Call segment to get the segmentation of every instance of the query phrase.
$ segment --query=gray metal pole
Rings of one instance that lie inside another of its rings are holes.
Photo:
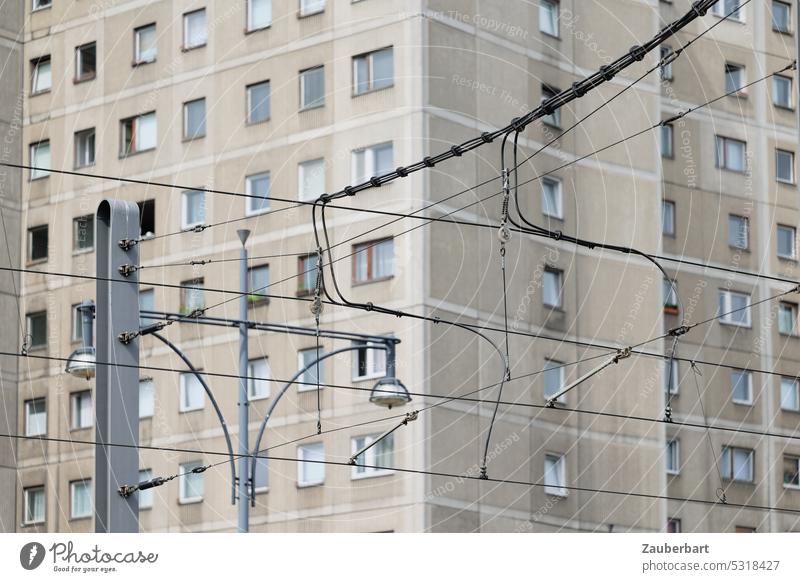
[[[246,243],[251,231],[245,229],[236,231],[242,244],[240,267],[240,323],[239,327],[240,337],[239,366],[240,372],[239,403],[239,487],[238,530],[241,534],[249,531],[249,500],[250,492],[249,449],[248,434],[249,430],[248,387],[248,327],[246,323],[248,316],[248,259]]]
[[[112,532],[137,533],[139,528],[137,495],[123,497],[119,492],[120,485],[138,483],[138,439],[139,435],[138,388],[139,343],[137,338],[124,335],[139,330],[138,307],[138,271],[125,267],[138,265],[139,211],[135,203],[113,200],[105,200],[100,203],[97,213],[97,285],[96,296],[97,343],[96,348],[97,362],[95,394],[96,428],[95,481],[95,531],[99,533]],[[106,446],[101,443],[113,443],[124,446]]]

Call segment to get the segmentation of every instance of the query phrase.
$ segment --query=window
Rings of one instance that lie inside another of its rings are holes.
[[[71,310],[71,336],[70,338],[72,342],[82,341],[83,337],[82,314],[79,308],[81,304],[73,304]]]
[[[26,315],[26,323],[28,339],[30,349],[44,348],[47,344],[47,315],[45,311],[31,313]]]
[[[542,209],[543,215],[559,219],[563,219],[562,183],[560,180],[548,177],[542,178]]]
[[[94,215],[90,214],[73,219],[73,251],[85,251],[93,249],[94,245]]]
[[[394,82],[393,47],[383,49],[353,57],[353,90],[355,96],[369,91],[383,89],[393,86]]]
[[[324,445],[321,443],[313,443],[315,444],[303,445],[298,447],[298,484],[300,486],[306,486],[319,485],[323,483],[325,478],[325,466],[322,462],[324,459]]]
[[[182,228],[187,229],[195,226],[204,224],[206,219],[205,192],[200,190],[191,190],[182,192]]]
[[[43,486],[24,488],[24,524],[29,525],[44,523],[45,519],[45,491]]]
[[[247,123],[252,124],[266,121],[270,118],[271,108],[271,88],[269,80],[257,83],[246,86],[247,104]]]
[[[736,325],[747,327],[751,327],[750,305],[751,299],[749,294],[720,290],[719,297],[719,307],[720,321],[727,324]]]
[[[796,230],[794,227],[782,225],[777,225],[777,254],[779,258],[796,259]]]
[[[181,310],[185,315],[197,310],[201,310],[205,308],[204,285],[204,278],[198,278],[181,282]]]
[[[298,261],[298,295],[314,293],[315,289],[317,277],[317,254],[299,257]]]
[[[673,75],[672,62],[665,64],[660,67],[660,79],[668,81],[673,79]],[[670,56],[673,52],[672,48],[668,46],[660,46],[660,58],[663,60]]]
[[[155,148],[157,131],[155,112],[150,112],[133,117],[121,120],[121,144],[120,155],[123,156],[140,152]]]
[[[255,481],[253,486],[256,493],[267,491],[269,483],[268,458],[257,457],[254,459],[255,467]]]
[[[266,28],[270,26],[272,22],[272,0],[247,0],[247,30],[249,32]]]
[[[791,109],[793,106],[792,78],[779,75],[773,75],[773,102],[775,106]]]
[[[134,64],[138,65],[155,62],[157,55],[157,43],[156,24],[154,23],[134,29]]]
[[[776,177],[777,181],[792,184],[794,183],[794,152],[780,149],[776,149]]]
[[[777,0],[772,0],[772,26],[774,31],[785,33],[791,33],[791,6],[789,3]]]
[[[149,509],[153,507],[155,490],[152,488],[137,492],[139,509]],[[139,471],[139,483],[145,482],[151,480],[153,477],[151,469],[143,469]]]
[[[70,483],[70,517],[73,519],[91,517],[92,513],[91,484],[91,479],[83,479],[85,480],[74,481]]]
[[[96,74],[96,58],[97,52],[96,47],[96,43],[92,42],[78,47],[75,50],[76,63],[75,66],[75,82],[89,80],[95,78]]]
[[[325,0],[300,0],[300,16],[306,16],[318,13],[324,11],[325,5]]]
[[[665,311],[671,313],[676,313],[679,308],[679,303],[676,291],[676,283],[668,279],[662,279],[662,293]]]
[[[552,127],[557,128],[561,128],[561,111],[560,108],[554,110],[551,114],[541,117],[543,123]],[[559,90],[553,87],[546,85],[542,85],[541,90],[541,98],[540,105],[559,94]]]
[[[269,197],[271,185],[271,177],[270,172],[263,172],[263,173],[247,176],[245,181],[246,193],[248,197],[246,199],[246,211],[247,215],[254,215],[268,210],[270,206]]]
[[[353,380],[360,380],[385,376],[386,372],[386,351],[382,349],[375,349],[371,346],[377,345],[363,341],[357,341],[352,344],[360,347],[355,353],[353,361]]]
[[[49,232],[48,225],[41,225],[28,229],[27,238],[27,253],[29,262],[42,261],[48,259],[49,245]]]
[[[781,409],[783,410],[799,412],[800,410],[800,381],[795,378],[787,378],[781,378]]]
[[[316,390],[317,378],[319,378],[320,388],[325,381],[325,361],[319,362],[315,365],[311,365],[317,358],[317,351],[315,346],[314,348],[305,349],[298,352],[298,370],[303,369],[310,365],[312,366],[302,374],[298,379],[298,391],[303,391]],[[319,356],[321,357],[326,353],[321,345],[319,351]]]
[[[316,199],[325,192],[325,163],[323,158],[321,158],[302,162],[298,164],[298,198],[304,201]]]
[[[800,458],[794,456],[784,455],[783,460],[783,485],[787,488],[800,488]]]
[[[729,170],[743,173],[746,169],[746,144],[742,141],[724,137],[716,136],[716,167]]]
[[[675,202],[666,200],[662,201],[662,234],[668,236],[675,236],[676,232],[676,211]]]
[[[34,180],[48,177],[51,173],[47,170],[51,167],[51,153],[49,140],[45,140],[30,145],[30,160],[32,168],[30,171],[30,179]]]
[[[742,65],[727,63],[725,65],[725,92],[729,94],[740,95],[745,93],[743,87],[745,84],[745,67]]]
[[[778,321],[779,333],[785,335],[797,335],[797,324],[798,308],[796,304],[787,302],[780,302],[778,312]]]
[[[52,6],[52,0],[33,0],[32,5],[32,10],[34,11],[42,9],[49,8]]]
[[[674,158],[674,127],[670,124],[663,124],[660,129],[660,146],[661,156],[668,159]]]
[[[47,92],[51,89],[52,82],[51,55],[46,55],[31,61],[31,95]]]
[[[555,0],[540,0],[539,7],[539,30],[544,33],[555,37],[559,37],[559,2]]]
[[[682,527],[681,520],[676,518],[668,518],[666,530],[667,533],[681,533]]]
[[[205,391],[200,381],[194,373],[182,373],[180,376],[180,401],[179,412],[187,412],[197,410],[204,408],[205,400]]]
[[[675,395],[679,393],[679,385],[680,381],[679,372],[679,362],[673,358],[668,358],[664,363],[664,384],[665,390],[668,394]]]
[[[183,50],[188,50],[203,46],[207,43],[207,21],[205,8],[183,14],[184,28]]]
[[[677,475],[680,471],[680,449],[678,440],[673,439],[667,441],[666,456],[666,473],[672,475]]]
[[[92,426],[92,399],[90,390],[83,391],[72,393],[70,397],[71,405],[71,430],[87,428]]]
[[[740,0],[721,0],[712,6],[712,13],[718,16],[723,17],[730,15],[729,19],[742,22],[744,21],[744,13],[742,9],[737,9],[740,4]]]
[[[353,246],[353,283],[362,283],[384,279],[393,276],[394,250],[394,242],[392,238],[381,241],[359,244]]]
[[[154,318],[141,316],[141,312],[146,311],[155,311],[155,290],[151,288],[152,289],[141,290],[139,294],[139,301],[138,299],[140,315],[140,326],[145,326],[152,322]]]
[[[548,267],[544,270],[543,289],[543,304],[546,306],[559,308],[562,304],[563,271]]]
[[[25,436],[36,436],[45,435],[47,431],[46,398],[35,398],[37,399],[28,400],[24,402],[25,420]]]
[[[183,108],[184,113],[183,134],[184,141],[206,136],[206,105],[205,98],[201,98],[184,103]]]
[[[255,303],[268,301],[268,298],[263,296],[267,293],[269,285],[269,265],[261,265],[252,267],[248,269],[248,288],[251,294],[247,297],[251,303]]]
[[[361,149],[354,150],[352,155],[353,165],[352,169],[354,182],[364,182],[375,176],[379,176],[392,170],[393,162],[393,144],[390,142],[371,146]]]
[[[721,470],[724,478],[728,480],[751,482],[754,480],[754,451],[749,449],[740,448],[728,446],[724,446],[721,455]]]
[[[78,168],[95,165],[95,128],[85,130],[74,133],[74,145],[75,149],[74,156],[74,166]]]
[[[747,249],[749,246],[749,218],[737,215],[729,215],[728,220],[728,243],[730,247],[740,249]]]
[[[566,496],[567,492],[565,485],[565,467],[564,456],[559,454],[551,454],[549,453],[545,455],[544,474],[544,489],[547,494],[558,496]]]
[[[545,359],[543,376],[544,386],[544,398],[548,400],[560,391],[564,386],[565,369],[563,363],[559,361],[549,359]],[[558,402],[566,402],[566,394],[558,398]]]
[[[204,494],[204,477],[203,473],[195,473],[194,470],[203,466],[198,460],[194,462],[187,463],[179,465],[179,503],[192,503],[201,501]]]
[[[300,72],[300,109],[307,109],[325,105],[325,89],[324,66],[319,66]]]
[[[248,400],[255,400],[267,398],[270,394],[270,384],[271,372],[268,358],[264,358],[254,359],[249,361],[247,374],[249,377],[247,381],[248,395]]]
[[[351,476],[353,479],[391,474],[394,461],[394,435],[390,434],[356,458],[356,465],[352,469]],[[357,437],[352,439],[352,453],[354,454],[375,441],[379,435],[369,435],[367,436]]]
[[[139,380],[139,419],[154,417],[155,398],[154,383],[153,379],[148,378]]]
[[[731,371],[731,382],[732,402],[740,404],[752,404],[752,377],[750,372],[742,370]]]
[[[140,236],[143,238],[152,238],[155,234],[156,230],[155,209],[155,199],[142,201],[137,203],[140,213]]]

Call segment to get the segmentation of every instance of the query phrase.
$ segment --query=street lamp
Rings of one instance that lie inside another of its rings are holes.
[[[96,371],[96,352],[93,342],[93,325],[95,306],[91,300],[85,300],[76,308],[81,315],[82,335],[82,341],[83,345],[72,352],[68,358],[65,368],[66,372],[73,376],[89,380],[95,377]]]
[[[376,405],[386,407],[390,409],[395,406],[401,406],[406,404],[412,400],[406,387],[396,376],[396,364],[395,343],[390,341],[386,345],[386,376],[382,378],[376,383],[371,392],[369,400]]]

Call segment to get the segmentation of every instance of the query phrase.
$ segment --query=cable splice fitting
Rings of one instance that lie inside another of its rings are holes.
[[[679,337],[689,332],[691,328],[686,325],[681,325],[668,331],[668,335],[672,337]]]
[[[365,305],[366,311],[371,312],[374,308],[374,304],[371,302],[367,302]]]
[[[488,132],[483,132],[481,135],[482,142],[487,144],[492,142],[495,138]]]
[[[372,186],[376,187],[380,187],[381,185],[380,177],[374,176],[369,180],[369,181]]]
[[[450,150],[451,154],[455,157],[460,157],[463,153],[460,146],[455,145],[450,148]]]
[[[399,177],[403,178],[407,176],[408,176],[409,172],[406,168],[401,166],[396,169],[396,172]]]
[[[600,67],[599,71],[605,81],[610,81],[615,77],[616,73],[610,65],[604,65]]]
[[[672,423],[673,422],[672,415],[672,411],[671,406],[668,405],[665,409],[664,420],[664,422],[668,423]]]
[[[629,53],[632,58],[637,61],[641,61],[646,57],[647,51],[643,46],[639,45],[634,45],[636,46],[631,47]]]
[[[350,196],[354,196],[355,194],[355,192],[352,186],[346,186],[343,190],[346,195]]]
[[[430,168],[435,166],[435,162],[433,160],[430,156],[428,156],[422,159],[425,166]]]
[[[200,466],[193,468],[190,473],[199,474],[205,472],[209,467],[210,466]]]
[[[586,94],[586,89],[581,82],[574,82],[571,87],[572,92],[575,98],[579,98]]]
[[[483,480],[487,480],[488,478],[487,467],[484,465],[480,467],[480,471],[479,478]]]
[[[563,235],[562,231],[558,230],[557,230],[553,232],[552,231],[551,236],[554,240],[559,241],[562,239]]]

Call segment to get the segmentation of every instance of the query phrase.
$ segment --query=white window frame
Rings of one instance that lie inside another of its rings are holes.
[[[272,24],[272,0],[260,0],[267,3],[269,15],[266,24],[256,25],[253,24],[253,6],[254,0],[247,0],[246,30],[248,32],[253,32],[270,28]]]
[[[773,78],[773,97],[772,101],[774,106],[786,109],[793,110],[794,106],[793,78],[782,75],[775,74]],[[778,101],[777,97],[779,94],[778,85],[783,82],[787,83],[789,87],[788,93],[788,103],[783,103]]]
[[[673,76],[673,71],[672,62],[670,62],[660,67],[660,76],[661,80],[668,81],[672,81],[674,77]],[[673,50],[670,46],[666,45],[661,45],[659,54],[662,60],[672,54]]]
[[[315,391],[317,388],[316,384],[309,382],[310,378],[306,378],[306,374],[310,371],[306,371],[298,378],[298,382],[308,382],[305,384],[298,384],[297,392],[302,392]],[[310,353],[314,355],[314,359],[316,359],[316,347],[307,348],[298,350],[298,371],[306,367],[306,365],[304,361],[303,354]],[[325,373],[325,360],[318,362],[317,371],[320,375],[320,390],[324,389]],[[319,356],[321,357],[326,353],[322,345],[320,345],[319,352]]]
[[[786,302],[780,302],[778,308],[778,329],[780,334],[786,336],[794,336],[798,335],[798,308],[797,304]],[[781,309],[788,309],[792,318],[792,324],[791,331],[787,332],[781,328]]]
[[[269,465],[268,458],[257,456],[253,461],[256,465],[254,473],[255,477],[255,481],[253,484],[253,489],[254,493],[266,493],[269,489]],[[266,485],[257,486],[259,475],[260,467],[263,467],[263,471],[265,471]]]
[[[797,258],[796,232],[796,228],[788,225],[778,224],[776,227],[776,250],[778,258],[793,260]],[[781,230],[788,231],[791,235],[791,239],[792,241],[790,254],[781,253],[780,247],[778,244],[779,239],[778,234]]]
[[[720,309],[720,318],[719,320],[721,324],[748,328],[752,327],[752,318],[751,309],[752,303],[750,294],[723,289],[719,290]],[[747,302],[747,308],[738,312],[744,314],[745,322],[740,322],[732,319],[734,314],[729,313],[733,310],[731,298],[737,296],[745,298]]]
[[[325,73],[324,65],[319,65],[304,69],[299,72],[300,82],[300,110],[303,111],[323,107],[325,106],[326,99],[325,90],[325,83],[324,79]],[[323,78],[323,92],[321,100],[314,102],[306,103],[305,99],[306,97],[305,91],[306,75],[316,71],[321,71]]]
[[[266,291],[269,287],[270,283],[270,269],[269,264],[259,264],[248,268],[247,272],[248,280],[248,299],[251,304],[262,303],[266,303],[270,300],[268,297],[264,297]],[[266,273],[266,285],[253,282],[253,274],[264,270]]]
[[[155,391],[154,380],[151,378],[141,378],[139,381],[139,419],[152,418],[155,414]],[[149,398],[153,404],[150,407],[149,413],[144,413],[142,404],[143,400],[143,386],[147,386],[150,385],[149,392]]]
[[[89,478],[72,481],[70,483],[70,519],[82,519],[91,517],[93,515],[92,490],[92,480]],[[76,514],[76,492],[79,485],[87,485],[88,503],[88,510],[84,513]]]
[[[780,0],[773,0],[771,4],[771,16],[772,30],[779,33],[792,35],[793,30],[793,11],[792,4],[788,2]],[[787,23],[787,28],[783,29],[776,26],[776,21],[774,17],[776,4],[780,4],[788,10]]]
[[[299,0],[299,6],[298,13],[300,17],[310,16],[324,12],[326,5],[326,0]]]
[[[97,153],[96,132],[94,127],[74,132],[74,168],[81,168],[95,165]],[[91,154],[91,159],[88,159],[89,149],[87,146],[90,138],[92,143]],[[83,151],[81,151],[81,145],[83,145]]]
[[[783,454],[783,461],[782,465],[786,464],[787,459],[795,463],[795,474],[799,474],[797,473],[800,472],[800,456],[796,455],[788,454]],[[791,489],[795,490],[800,489],[800,483],[796,484],[786,483],[784,478],[782,478],[783,487],[787,489]]]
[[[31,61],[31,86],[30,95],[33,96],[46,93],[52,90],[52,55],[43,55]],[[40,67],[46,64],[48,66],[50,79],[48,85],[37,89],[42,74]]]
[[[272,188],[271,174],[270,171],[266,171],[246,176],[245,181],[245,192],[247,195],[245,205],[246,216],[252,216],[262,214],[270,210],[270,195]],[[262,197],[254,198],[253,181],[266,178],[269,182],[268,192],[266,197],[262,199]],[[266,205],[262,208],[254,208],[253,205],[256,201],[260,202],[263,200]]]
[[[97,77],[98,61],[97,45],[96,40],[76,47],[75,50],[75,82],[81,82],[91,80]],[[81,69],[81,56],[82,52],[92,46],[94,46],[95,52],[95,58],[94,71],[91,73],[84,73]]]
[[[133,32],[134,36],[134,65],[140,65],[152,63],[156,61],[158,56],[158,47],[157,24],[154,22],[149,24],[143,25],[135,28]],[[141,36],[143,32],[151,30],[152,29],[155,35],[156,41],[155,50],[153,56],[150,58],[144,58],[142,49]]]
[[[193,99],[183,103],[183,141],[189,141],[206,137],[207,133],[207,116],[206,101],[205,97],[200,97],[202,98]],[[200,126],[201,131],[192,133],[189,132],[189,112],[190,106],[194,106],[202,103],[203,117]]]
[[[32,143],[29,147],[30,165],[34,167],[30,172],[30,180],[32,181],[50,177],[50,171],[41,168],[48,168],[52,167],[52,152],[49,138],[38,142]],[[39,160],[39,156],[45,156],[46,159]],[[44,162],[46,165],[42,165]]]
[[[795,154],[793,151],[780,148],[775,148],[775,175],[776,181],[780,183],[793,185],[795,182]],[[791,175],[788,179],[782,178],[778,172],[778,158],[782,155],[788,155],[791,161],[790,170]]]
[[[75,254],[90,252],[94,250],[95,243],[94,236],[95,232],[94,213],[73,218],[72,223],[72,252]],[[85,239],[81,241],[82,229],[85,234]],[[79,245],[91,242],[86,246]],[[84,226],[80,226],[83,222]]]
[[[735,6],[726,6],[725,0],[721,0],[712,6],[711,11],[713,15],[724,18],[734,7],[742,3],[738,0],[732,0]],[[745,11],[743,7],[736,12],[732,13],[728,20],[740,23],[745,23]]]
[[[561,129],[562,125],[561,108],[559,107],[550,114],[546,115],[541,118],[542,122],[546,125],[556,129]],[[551,85],[543,84],[541,88],[541,94],[540,105],[546,101],[559,94],[559,90]]]
[[[246,116],[247,124],[250,125],[262,123],[265,123],[271,119],[271,80],[264,80],[248,84],[245,88],[246,90],[246,103],[247,109]],[[267,92],[267,116],[263,119],[259,119],[255,120],[253,117],[253,100],[252,93],[254,89],[262,86],[266,86]]]
[[[138,506],[140,510],[152,509],[154,504],[155,492],[155,488],[151,488],[143,491],[137,491],[136,493],[138,497]],[[152,469],[139,469],[138,478],[140,483],[151,480],[153,477]]]
[[[565,367],[563,362],[545,357],[542,376],[543,380],[543,395],[546,400],[558,393],[565,385]],[[551,394],[548,393],[547,386],[547,373],[552,371],[558,372],[558,384],[555,391]],[[556,402],[562,403],[566,402],[566,394],[562,394],[557,400]]]
[[[680,460],[680,441],[677,439],[667,439],[666,458],[666,473],[669,475],[679,475],[681,465]]]
[[[298,200],[303,201],[311,201],[317,199],[320,195],[325,193],[326,177],[325,158],[316,158],[302,161],[298,163]],[[323,187],[322,191],[317,194],[308,194],[304,192],[304,188],[306,173],[316,171],[321,166],[322,182]]]
[[[542,211],[543,215],[552,218],[563,220],[563,183],[561,179],[555,177],[547,176],[542,179],[541,193],[542,197]],[[547,196],[545,192],[545,184],[552,184],[555,188],[555,207],[554,212],[548,212]]]
[[[542,279],[542,302],[545,307],[560,309],[563,307],[563,297],[564,275],[563,270],[553,267],[546,267],[543,272]],[[546,280],[548,276],[555,276],[557,285],[557,298],[555,303],[549,302],[546,296],[546,291],[547,285]]]
[[[721,454],[722,458],[720,463],[722,468],[723,479],[727,481],[747,483],[753,483],[755,475],[755,450],[727,445],[723,446]],[[749,459],[750,471],[749,478],[745,479],[736,479],[737,472],[735,464],[735,452],[747,452]],[[727,473],[724,468],[728,469]],[[725,458],[727,455],[727,462]]]
[[[395,446],[394,435],[390,434],[377,444],[373,446],[362,454],[363,459],[357,459],[357,464],[367,466],[353,466],[351,472],[351,479],[354,480],[384,476],[394,474],[394,469],[378,468],[374,467],[379,465],[377,458],[377,449],[382,446],[390,446],[391,459],[387,466],[392,466],[394,462]],[[351,438],[351,454],[354,454],[366,446],[374,442],[380,434],[371,434]]]
[[[205,492],[204,473],[191,473],[192,469],[203,465],[199,460],[185,463],[179,465],[179,504],[189,504],[202,502],[204,497]],[[196,479],[200,481],[202,490],[200,495],[191,496],[186,496],[189,479]]]
[[[207,210],[205,202],[206,196],[205,198],[206,192],[203,190],[189,190],[181,192],[182,202],[181,225],[181,229],[190,229],[196,226],[205,224],[207,217]],[[188,222],[189,194],[193,194],[198,193],[202,196],[203,220],[196,222]]]
[[[45,493],[45,486],[43,485],[37,486],[25,487],[23,490],[24,503],[23,514],[23,525],[33,525],[45,523],[47,510],[47,499]],[[40,519],[27,519],[31,512],[30,509],[31,495],[35,493],[40,493],[43,499],[42,508],[42,515]]]
[[[71,430],[80,430],[89,428],[93,426],[93,402],[91,390],[83,390],[70,393],[70,408],[71,412],[70,427]],[[84,409],[81,404],[87,396],[90,404],[89,407],[88,418],[84,418]]]
[[[750,226],[748,217],[735,214],[728,214],[728,244],[730,248],[742,250],[748,250],[750,241]],[[735,224],[736,226],[736,231],[731,227]],[[739,238],[743,238],[742,242]],[[743,234],[741,228],[743,227]],[[734,233],[736,236],[734,239]]]
[[[736,97],[744,96],[747,92],[745,86],[747,82],[746,66],[742,64],[730,62],[726,62],[724,66],[725,92]]]
[[[36,398],[29,399],[24,402],[25,420],[25,436],[41,436],[47,434],[47,404],[46,397],[38,397]],[[41,430],[35,432],[32,427],[33,411],[32,412],[33,404],[43,403],[44,409],[42,413],[35,413],[37,416],[41,414],[43,418],[41,421],[36,420],[36,425],[41,425]]]
[[[676,203],[671,200],[662,200],[662,219],[661,223],[662,231],[662,236],[668,236],[672,237],[676,236]],[[670,226],[669,230],[665,229],[665,223],[667,222],[667,218],[670,218]],[[667,209],[670,209],[671,216],[667,213]]]
[[[747,145],[746,141],[718,135],[715,138],[715,162],[716,168],[742,174],[747,173]],[[743,150],[742,162],[743,166],[741,169],[732,167],[729,164],[727,149],[728,144],[738,144],[742,146]]]
[[[304,475],[304,468],[310,457],[311,450],[317,451],[321,450],[323,462],[325,459],[325,448],[323,442],[318,442],[298,446],[297,451],[297,460],[298,458],[297,468],[298,472],[297,477],[297,486],[301,488],[317,486],[324,484],[325,480],[325,463],[313,463],[321,468],[322,476],[315,480],[305,480]],[[310,459],[311,460],[319,460],[317,459]]]
[[[752,406],[753,402],[753,382],[752,373],[747,370],[730,370],[731,388],[731,403],[743,405]],[[738,375],[743,375],[746,380],[746,396],[744,399],[735,397],[735,390],[734,375]]]
[[[568,495],[568,490],[566,487],[566,455],[559,453],[545,453],[543,480],[544,488],[545,493],[552,496],[565,497]],[[548,462],[554,462],[556,471],[556,484],[548,484]]]
[[[388,141],[371,145],[366,147],[354,149],[351,156],[351,174],[353,182],[365,182],[376,176],[381,174],[377,165],[377,151],[386,149],[391,151],[392,161],[394,161],[394,149],[392,141]],[[364,168],[363,175],[359,175],[358,168],[358,156],[364,154],[363,166]],[[383,169],[384,173],[392,169]]]
[[[180,373],[179,406],[179,412],[183,413],[195,411],[204,409],[206,396],[204,388],[198,378],[191,372]],[[195,383],[197,392],[199,395],[199,403],[192,404],[188,403],[187,396],[187,381],[190,377],[193,383]]]
[[[539,31],[552,37],[556,38],[560,38],[560,28],[559,24],[560,18],[560,2],[557,0],[540,0],[539,5]],[[554,10],[554,15],[550,12]]]
[[[263,357],[253,358],[248,361],[247,376],[248,374],[247,387],[247,391],[248,401],[255,401],[269,398],[271,393],[271,368],[268,356],[264,356]],[[266,367],[264,375],[260,376],[254,367],[260,362],[263,362]],[[256,394],[256,381],[263,389],[263,393]]]
[[[125,118],[120,120],[120,158],[148,151],[154,150],[157,146],[158,141],[157,126],[157,118],[154,110],[148,112]],[[149,147],[140,147],[138,137],[141,132],[141,126],[143,118],[149,118],[151,115],[153,120],[154,141],[153,145]],[[134,148],[127,150],[127,142],[125,139],[125,126],[129,121],[131,124],[131,135],[133,139]]]
[[[782,411],[800,412],[800,382],[797,378],[781,377],[780,384],[780,407]],[[794,391],[794,400],[797,405],[795,408],[789,408],[784,406],[785,399],[784,396],[784,386],[787,384],[792,384],[790,389]]]
[[[208,18],[206,8],[205,7],[183,13],[183,39],[182,50],[186,51],[202,47],[206,45],[208,41]],[[202,41],[195,42],[191,44],[188,44],[189,32],[189,19],[194,16],[195,16],[201,13],[203,14],[204,24],[204,33]]]
[[[381,378],[386,376],[386,351],[372,348],[380,344],[374,342],[360,341],[356,341],[351,345],[361,347],[361,349],[353,351],[352,366],[352,381],[360,381]],[[366,375],[359,375],[359,361],[363,351],[366,359]],[[383,364],[383,368],[378,367],[382,358]]]
[[[32,12],[52,8],[52,0],[32,0]]]
[[[674,159],[674,126],[668,123],[661,125],[659,136],[660,142],[659,144],[660,154],[662,158],[670,159]]]
[[[352,94],[354,97],[366,94],[371,92],[390,88],[394,86],[394,55],[393,46],[388,46],[365,53],[360,54],[352,57]],[[374,59],[376,55],[383,52],[390,52],[392,61],[392,74],[391,81],[387,84],[375,87]],[[359,77],[359,64],[362,59],[366,62],[366,73],[367,77],[362,83]],[[362,84],[366,86],[363,90],[359,90]]]
[[[395,255],[394,238],[389,238],[382,239],[354,245],[352,257],[353,264],[352,281],[354,285],[360,285],[375,282],[383,281],[394,277]],[[380,263],[376,257],[379,248],[384,252],[390,252],[386,249],[391,249],[391,255],[390,272],[387,274],[377,274],[377,268]],[[358,275],[361,273],[362,261],[366,261],[366,276],[362,278]]]

